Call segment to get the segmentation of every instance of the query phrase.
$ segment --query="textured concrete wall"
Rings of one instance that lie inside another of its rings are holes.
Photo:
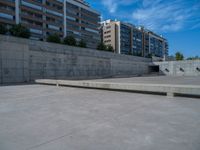
[[[0,83],[17,82],[22,82],[29,81],[29,50],[28,45],[20,44],[16,43],[4,42],[0,41]]]
[[[161,62],[154,62],[155,65],[159,65],[161,75],[162,74],[163,74],[171,76],[200,76],[200,60],[190,60],[186,61],[177,61]]]
[[[30,40],[0,35],[0,83],[26,82],[36,79],[77,79],[100,78],[118,76],[128,76],[146,74],[148,73],[148,65],[151,60],[149,59],[138,57],[121,55],[115,54],[108,52],[104,52],[91,49],[80,48],[63,45],[44,42]]]

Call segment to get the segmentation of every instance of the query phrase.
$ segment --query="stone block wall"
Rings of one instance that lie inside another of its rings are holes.
[[[95,78],[118,77],[123,77],[139,75],[145,74],[149,73],[148,66],[151,60],[146,58],[131,56],[124,55],[114,54],[110,52],[104,52],[92,49],[74,47],[63,45],[31,40],[7,36],[0,35],[0,84],[9,83],[26,82],[33,81],[36,79],[91,79]]]

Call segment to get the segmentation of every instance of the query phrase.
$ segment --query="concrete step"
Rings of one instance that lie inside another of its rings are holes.
[[[108,90],[127,91],[138,92],[156,94],[165,94],[169,97],[172,97],[176,95],[187,96],[191,96],[200,97],[200,86],[198,85],[186,85],[158,84],[131,83],[122,83],[104,82],[100,82],[89,80],[91,81],[85,80],[76,81],[68,80],[61,80],[43,79],[37,79],[39,80],[35,80],[35,82],[41,84],[45,84],[61,86],[66,86],[75,87],[88,88],[101,89]]]

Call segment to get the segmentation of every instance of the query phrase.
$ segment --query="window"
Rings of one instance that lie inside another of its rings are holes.
[[[35,9],[40,10],[42,10],[42,7],[31,3],[26,2],[22,0],[22,5]]]
[[[52,10],[46,9],[46,12],[53,15],[61,17],[63,17],[63,14],[57,12]]]
[[[0,11],[0,17],[11,20],[14,20],[14,16],[4,13],[1,13]]]

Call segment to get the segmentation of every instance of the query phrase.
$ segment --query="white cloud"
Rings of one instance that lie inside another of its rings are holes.
[[[118,5],[115,1],[116,0],[104,0],[102,1],[103,5],[105,5],[107,7],[110,13],[115,13],[117,9]]]
[[[139,0],[102,0],[102,4],[105,6],[106,6],[110,13],[116,13],[117,10],[120,5],[127,6],[125,5],[130,5],[137,2]]]
[[[166,31],[177,31],[181,29],[187,25],[188,24],[192,25],[190,28],[194,27],[199,27],[199,25],[200,21],[194,21],[198,19],[200,16],[200,4],[199,0],[194,1],[182,0],[128,0],[102,0],[102,4],[107,7],[107,8],[111,14],[121,20],[129,20],[134,24],[138,25],[142,25],[147,28],[157,31],[165,32]],[[130,6],[134,6],[132,10],[126,10],[120,9],[121,6],[129,6],[129,9],[130,9]],[[198,24],[197,26],[193,25],[190,24]],[[129,12],[132,11],[132,13]],[[137,4],[135,5],[132,4]]]
[[[137,21],[138,24],[141,24],[148,28],[155,30],[166,31],[175,31],[179,30],[184,26],[185,20],[186,20],[192,16],[192,14],[193,8],[186,8],[185,4],[180,0],[174,1],[176,2],[169,1],[169,3],[166,3],[161,0],[156,0],[153,2],[150,3],[145,0],[143,1],[143,5],[142,7],[135,10],[132,15],[133,19],[133,20]]]

